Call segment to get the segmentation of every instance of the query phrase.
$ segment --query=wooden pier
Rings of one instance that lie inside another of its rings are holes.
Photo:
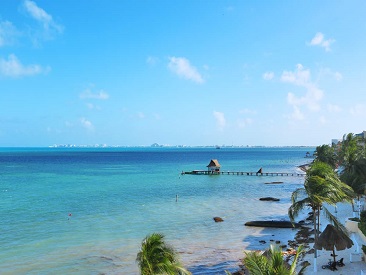
[[[198,175],[232,175],[259,176],[286,176],[301,177],[307,175],[303,173],[278,172],[249,172],[229,171],[217,171],[197,170],[192,170],[194,171],[187,172],[183,172],[180,174],[185,175],[185,174]]]

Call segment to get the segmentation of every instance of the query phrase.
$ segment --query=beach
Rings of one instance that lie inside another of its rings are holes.
[[[317,251],[317,257],[315,262],[314,260],[313,241],[309,243],[310,242],[303,243],[306,247],[305,252],[301,257],[300,255],[297,265],[298,272],[304,264],[308,266],[305,270],[305,275],[318,274],[328,274],[332,272],[331,274],[341,274],[345,275],[352,274],[366,274],[366,263],[363,257],[361,246],[366,243],[355,233],[349,231],[349,237],[353,240],[354,244],[351,248],[343,250],[336,250],[336,261],[343,259],[344,266],[336,266],[337,270],[332,271],[328,268],[323,268],[323,266],[328,264],[329,261],[333,261],[332,251],[328,251],[323,249]],[[326,205],[327,208],[345,227],[347,219],[356,216],[358,212],[353,212],[352,205],[344,203],[338,203],[337,207]],[[283,248],[284,259],[291,263],[293,259],[293,253],[301,242],[294,241],[289,241],[295,245],[293,250],[287,251]],[[323,213],[321,215],[321,233],[329,223]],[[305,226],[311,230],[313,229],[312,224],[308,224]],[[313,238],[314,234],[304,236],[307,238]],[[271,244],[276,245],[280,245],[272,241]]]
[[[336,260],[344,259],[345,266],[337,267],[338,270],[334,271],[331,271],[328,269],[322,269],[322,266],[327,264],[331,257],[332,252],[324,250],[318,250],[318,256],[316,262],[316,274],[328,274],[332,272],[332,274],[362,274],[361,271],[362,269],[366,273],[366,264],[364,260],[360,259],[359,253],[363,254],[362,253],[361,247],[363,243],[360,240],[353,232],[349,232],[349,237],[353,240],[354,244],[351,248],[339,251],[335,251],[337,256]],[[335,216],[336,216],[341,223],[345,226],[345,221],[349,218],[353,217],[357,212],[353,212],[352,205],[344,203],[338,203],[336,208],[333,206],[326,206],[329,211]],[[300,262],[308,261],[311,265],[307,267],[305,274],[315,274],[314,263],[314,254],[307,254]],[[321,220],[321,231],[324,231],[328,223],[329,223],[324,215],[322,215]]]

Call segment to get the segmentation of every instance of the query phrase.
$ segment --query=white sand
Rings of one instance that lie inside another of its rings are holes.
[[[354,235],[356,234],[350,234],[350,236],[353,240],[354,244],[352,248],[341,251],[336,251],[337,260],[344,258],[345,266],[341,267],[337,267],[338,270],[333,272],[329,269],[322,269],[322,265],[327,264],[331,256],[332,251],[318,250],[318,256],[316,262],[316,273],[314,267],[314,254],[308,254],[298,263],[299,267],[302,261],[308,261],[311,265],[306,268],[305,274],[342,274],[346,275],[351,274],[366,274],[366,262],[360,259],[359,255],[362,255],[362,252],[361,248],[363,243]],[[351,204],[337,204],[337,213],[334,206],[327,206],[327,209],[337,216],[338,220],[345,224],[345,220],[349,217],[353,217],[353,212]],[[324,216],[321,219],[321,231],[323,231],[329,222],[328,222]],[[359,249],[355,242],[358,239]],[[350,253],[355,253],[360,252],[361,254],[352,254],[352,258]],[[361,273],[363,269],[364,273]],[[349,261],[352,259],[352,262]]]

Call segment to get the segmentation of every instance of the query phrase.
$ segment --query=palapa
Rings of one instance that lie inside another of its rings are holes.
[[[334,263],[336,260],[335,249],[339,251],[344,250],[353,246],[353,242],[344,232],[330,224],[328,224],[326,228],[320,235],[317,241],[314,245],[315,249],[321,250],[323,248],[326,250],[333,251],[333,253]]]

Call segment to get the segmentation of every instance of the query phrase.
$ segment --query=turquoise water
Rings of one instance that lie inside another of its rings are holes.
[[[211,159],[218,159],[224,171],[256,171],[263,166],[263,172],[300,172],[296,167],[309,161],[304,158],[307,151],[313,152],[314,148],[223,148],[219,150],[208,148],[138,148],[93,149],[19,148],[4,149],[0,150],[0,213],[1,217],[0,252],[0,270],[2,274],[139,274],[135,258],[142,240],[148,233],[157,232],[165,234],[166,238],[179,252],[184,265],[195,274],[224,274],[225,269],[234,270],[245,249],[264,249],[257,239],[288,238],[293,233],[283,229],[267,230],[248,228],[243,225],[247,220],[264,219],[285,219],[290,200],[290,193],[302,184],[303,177],[266,177],[223,175],[216,176],[194,175],[181,175],[180,171],[204,170]],[[265,196],[271,196],[281,198],[279,203],[262,202],[257,199]],[[212,222],[214,216],[221,216],[225,221],[221,223]],[[263,183],[282,180],[284,184],[268,185]]]

